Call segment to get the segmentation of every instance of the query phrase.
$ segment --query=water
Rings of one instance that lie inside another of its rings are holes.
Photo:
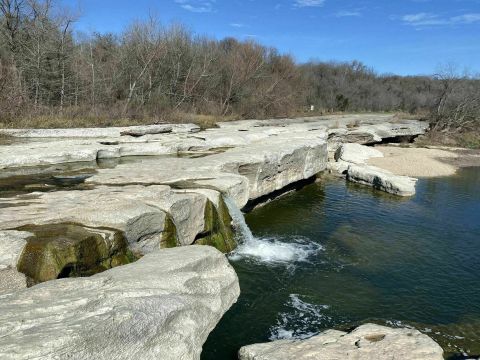
[[[302,190],[272,202],[245,216],[251,233],[241,237],[246,241],[229,257],[238,274],[242,291],[238,302],[225,316],[205,344],[202,359],[236,359],[237,350],[243,345],[285,338],[306,338],[328,328],[345,330],[366,322],[372,322],[393,326],[412,326],[426,333],[440,343],[449,358],[462,358],[463,354],[480,356],[480,168],[463,169],[457,176],[418,181],[416,197],[405,199],[386,195],[361,186],[345,184],[343,180],[325,179]]]
[[[244,216],[235,204],[233,200],[227,197],[225,201],[233,222],[237,236],[238,248],[228,257],[233,261],[237,261],[243,259],[247,261],[254,261],[271,265],[276,264],[283,264],[289,267],[295,266],[296,262],[302,262],[307,261],[310,256],[322,249],[322,245],[297,237],[283,240],[279,237],[271,238],[264,237],[262,238],[254,236],[246,222]]]

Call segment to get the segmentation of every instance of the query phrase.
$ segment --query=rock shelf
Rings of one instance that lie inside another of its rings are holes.
[[[50,358],[68,356],[73,359],[106,358],[114,352],[117,359],[141,358],[146,359],[198,359],[203,343],[223,314],[237,299],[239,292],[236,275],[221,252],[231,252],[236,245],[231,216],[225,203],[233,204],[239,209],[305,180],[312,179],[327,168],[329,158],[346,142],[362,144],[380,143],[386,139],[407,139],[425,133],[427,124],[416,121],[397,121],[387,115],[356,115],[310,118],[220,123],[217,128],[203,131],[191,124],[95,129],[0,130],[15,140],[0,146],[1,185],[17,175],[18,185],[10,187],[9,195],[0,199],[0,357],[5,359]],[[37,173],[42,174],[31,185],[27,178]],[[61,172],[70,163],[73,173]],[[92,275],[88,278],[52,279]],[[38,182],[49,177],[47,185]],[[27,290],[26,286],[43,282]],[[84,170],[78,163],[89,164]],[[348,164],[347,169],[351,173],[354,168]],[[23,189],[17,194],[13,193],[18,187]]]

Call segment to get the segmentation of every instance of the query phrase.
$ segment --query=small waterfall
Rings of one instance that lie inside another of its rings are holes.
[[[245,220],[244,216],[240,209],[237,206],[235,202],[231,197],[225,196],[224,199],[226,205],[233,221],[233,225],[239,238],[239,244],[252,243],[255,239]]]
[[[225,195],[224,200],[232,219],[237,238],[238,246],[229,256],[230,260],[249,259],[272,265],[284,265],[288,267],[295,263],[308,261],[309,258],[323,249],[321,245],[304,238],[300,237],[281,238],[277,237],[255,237],[252,233],[246,222],[243,214],[236,204],[234,200]]]

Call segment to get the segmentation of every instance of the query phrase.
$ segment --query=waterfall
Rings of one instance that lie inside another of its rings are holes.
[[[250,243],[254,241],[255,239],[251,231],[246,222],[243,214],[237,206],[235,202],[231,197],[225,196],[224,200],[229,212],[231,218],[232,218],[234,227],[240,244]]]
[[[233,221],[233,226],[237,235],[238,247],[229,256],[230,260],[250,259],[264,263],[274,265],[281,264],[291,268],[295,263],[308,261],[308,259],[323,249],[321,245],[301,237],[295,237],[281,238],[277,236],[273,237],[255,237],[252,233],[246,222],[243,214],[232,198],[225,196],[224,200]]]

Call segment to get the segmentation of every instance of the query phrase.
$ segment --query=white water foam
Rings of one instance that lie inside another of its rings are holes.
[[[303,238],[298,237],[290,240],[289,242],[285,242],[280,239],[268,238],[255,238],[253,241],[241,243],[234,252],[230,255],[230,259],[234,261],[244,258],[247,258],[275,265],[291,265],[298,262],[308,262],[309,258],[323,249],[321,245],[315,243]]]
[[[290,311],[280,313],[276,325],[270,328],[270,340],[289,339],[306,339],[318,334],[322,328],[326,327],[327,323],[331,321],[331,318],[324,313],[329,309],[328,305],[311,304],[300,299],[300,295],[296,294],[291,294],[289,300],[286,304]]]
[[[233,225],[236,231],[237,236],[238,248],[228,257],[233,261],[239,260],[245,258],[252,259],[266,263],[275,264],[285,264],[289,266],[294,263],[299,262],[306,262],[310,257],[323,249],[321,245],[304,238],[298,237],[289,239],[288,243],[278,238],[257,238],[254,236],[246,223],[243,215],[233,200],[227,197],[225,202],[233,221]]]

